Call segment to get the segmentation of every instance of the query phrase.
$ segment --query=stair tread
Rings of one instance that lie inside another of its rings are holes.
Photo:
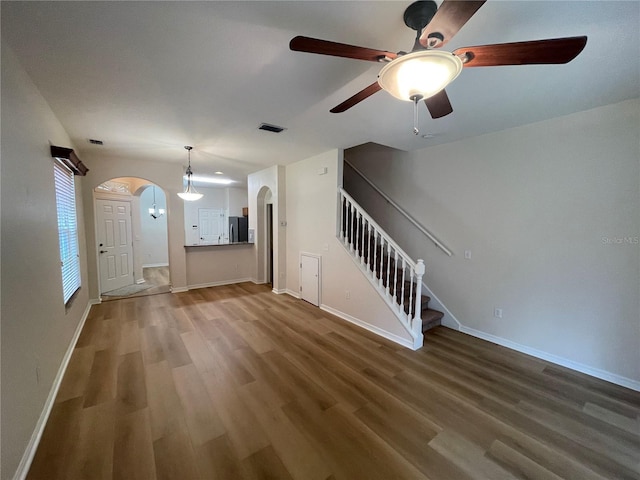
[[[427,331],[440,325],[441,324],[441,320],[445,313],[432,309],[428,309],[422,312],[421,317],[423,321],[422,330],[423,333]]]

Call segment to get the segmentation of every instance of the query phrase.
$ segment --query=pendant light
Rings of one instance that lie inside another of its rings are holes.
[[[192,182],[192,172],[190,162],[190,153],[193,147],[191,146],[186,146],[184,147],[188,152],[188,167],[186,171],[187,181],[187,185],[185,191],[177,194],[180,198],[186,201],[195,201],[201,199],[203,196],[203,194],[197,192]]]
[[[148,209],[148,211],[150,215],[153,219],[156,219],[164,215],[165,211],[165,210],[161,208],[157,208],[156,204],[155,187],[154,185],[153,188],[153,202],[152,207]]]

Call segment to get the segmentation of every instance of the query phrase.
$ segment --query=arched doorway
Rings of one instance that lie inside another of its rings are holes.
[[[161,187],[145,179],[133,177],[119,177],[100,184],[94,191],[95,219],[95,227],[98,250],[98,273],[100,294],[103,300],[170,292],[168,237],[166,195]]]

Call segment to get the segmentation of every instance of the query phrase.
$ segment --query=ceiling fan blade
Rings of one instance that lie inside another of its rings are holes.
[[[436,94],[424,100],[427,108],[432,118],[435,119],[443,117],[453,112],[453,110],[447,94],[444,89]]]
[[[587,40],[585,36],[550,39],[479,46],[465,47],[457,49],[453,53],[463,59],[464,67],[496,66],[509,65],[540,64],[564,64],[574,59],[585,47]]]
[[[340,43],[317,39],[301,36],[297,36],[290,41],[290,50],[327,55],[348,58],[378,62],[388,58],[390,61],[396,58],[397,54],[390,52],[349,45]]]
[[[370,85],[335,107],[330,110],[331,113],[341,113],[347,110],[382,89],[377,81]]]
[[[472,1],[460,0],[444,0],[429,23],[423,30],[419,40],[424,47],[439,48],[446,44],[466,23],[487,0]],[[433,38],[429,39],[430,35]]]

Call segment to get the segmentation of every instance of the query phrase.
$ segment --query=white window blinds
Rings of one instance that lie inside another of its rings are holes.
[[[81,284],[80,273],[80,266],[75,199],[74,176],[70,169],[58,161],[54,161],[54,174],[56,198],[61,266],[64,304],[66,304],[73,294],[79,289]]]

